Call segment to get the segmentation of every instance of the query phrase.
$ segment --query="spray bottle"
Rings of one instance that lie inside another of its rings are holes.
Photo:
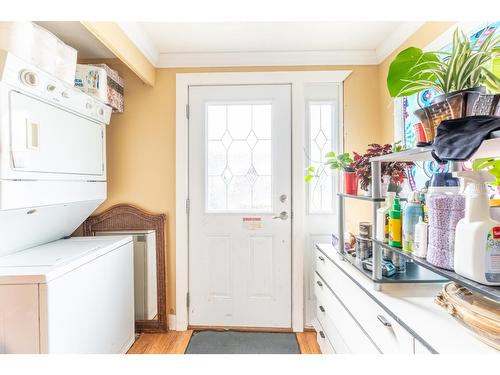
[[[458,222],[456,229],[455,245],[454,268],[456,273],[482,284],[500,286],[500,223],[491,219],[489,211],[489,201],[486,183],[496,180],[488,171],[463,171],[461,172],[454,172],[454,176],[463,178],[465,187],[465,217]]]
[[[396,192],[388,192],[385,201],[385,205],[377,209],[377,216],[376,239],[385,243],[388,243],[389,237],[389,212],[392,207]]]

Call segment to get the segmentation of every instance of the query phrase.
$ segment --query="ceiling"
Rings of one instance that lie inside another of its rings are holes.
[[[138,22],[134,23],[118,23],[155,66],[165,67],[174,66],[227,66],[246,59],[250,64],[289,65],[293,63],[315,64],[322,61],[325,65],[329,63],[360,64],[378,64],[421,26],[421,22],[239,22],[207,22],[203,23],[181,22]]]
[[[272,23],[268,22],[258,23],[147,23],[139,23],[161,53],[236,52],[309,51],[348,50],[375,50],[392,33],[402,24],[394,22],[367,22],[363,23],[335,22],[294,22]]]
[[[382,61],[421,26],[423,22],[345,22],[117,22],[120,27],[155,67],[267,66],[306,65],[367,65],[378,64]],[[78,50],[78,58],[83,59],[94,59],[115,58],[113,54],[78,21],[46,21],[38,23]]]

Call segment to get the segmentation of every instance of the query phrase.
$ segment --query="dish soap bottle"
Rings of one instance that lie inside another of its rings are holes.
[[[376,239],[384,243],[388,243],[389,237],[389,211],[391,210],[395,196],[395,192],[388,192],[385,201],[385,205],[377,209],[377,216]]]
[[[459,221],[456,228],[454,268],[456,273],[482,284],[500,286],[500,223],[491,219],[489,211],[489,201],[486,183],[496,179],[487,171],[463,171],[461,172],[454,172],[455,176],[463,178],[465,185],[465,217]]]
[[[414,191],[409,195],[407,204],[406,204],[403,212],[402,229],[403,245],[402,247],[404,251],[410,252],[414,252],[414,245],[415,241],[414,238],[415,226],[418,222],[421,217],[423,220],[423,211],[418,191]]]
[[[389,213],[389,245],[396,247],[401,248],[402,242],[402,224],[400,198],[395,196],[392,207]]]

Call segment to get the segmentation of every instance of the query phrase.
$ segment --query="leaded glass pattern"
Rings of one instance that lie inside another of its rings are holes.
[[[206,201],[207,211],[272,211],[272,144],[271,139],[272,117],[272,105],[259,103],[251,104],[230,103],[232,104],[206,104],[206,162]]]
[[[318,178],[311,181],[309,185],[309,213],[329,213],[333,211],[333,176],[332,171],[328,168],[324,168],[323,164],[325,161],[325,154],[333,149],[333,131],[334,103],[330,102],[311,102],[308,107],[309,115],[309,152],[312,166],[316,168]]]

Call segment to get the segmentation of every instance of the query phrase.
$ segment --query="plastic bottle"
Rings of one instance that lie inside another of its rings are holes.
[[[402,244],[402,215],[400,201],[399,197],[395,197],[392,207],[389,213],[389,245],[396,247],[401,248]]]
[[[414,252],[414,234],[415,226],[418,222],[420,218],[423,219],[423,210],[420,201],[419,191],[411,192],[408,197],[408,201],[404,208],[403,212],[402,227],[403,244],[402,249],[408,252]]]
[[[388,192],[385,201],[385,205],[377,209],[377,222],[376,235],[376,239],[385,243],[388,243],[389,237],[389,212],[392,207],[395,196],[395,192]]]
[[[456,228],[455,247],[454,268],[456,273],[482,284],[496,286],[500,286],[500,222],[491,219],[489,211],[489,204],[487,182],[494,181],[494,177],[488,171],[463,171],[453,173],[458,177],[462,177],[465,183],[465,217],[459,221]]]
[[[424,222],[422,218],[420,217],[418,222],[415,226],[414,233],[414,255],[418,257],[425,258],[427,254],[428,234],[428,225]]]

